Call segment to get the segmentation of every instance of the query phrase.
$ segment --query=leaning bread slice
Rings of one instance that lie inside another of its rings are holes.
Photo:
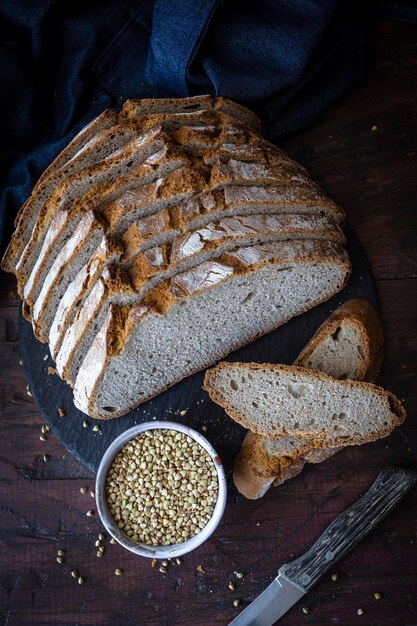
[[[347,380],[339,380],[327,374],[295,366],[248,363],[222,363],[206,373],[205,388],[213,400],[222,406],[233,419],[254,432],[271,438],[281,435],[312,438],[314,447],[319,447],[331,439],[336,446],[340,446],[365,443],[387,435],[405,419],[405,412],[397,398],[392,394],[370,383]]]
[[[379,372],[383,356],[383,332],[380,317],[368,301],[362,298],[356,298],[348,301],[333,312],[330,316],[319,328],[297,358],[294,364],[311,369],[328,373],[340,379],[351,379],[361,381],[374,382]]]
[[[342,379],[364,380],[370,382],[375,381],[383,357],[383,335],[380,317],[366,299],[354,299],[348,301],[336,310],[323,323],[297,358],[294,364],[330,374]],[[249,431],[235,460],[233,474],[235,485],[242,494],[251,499],[262,497],[272,484],[278,485],[299,473],[306,462],[318,463],[324,461],[338,451],[339,447],[334,447],[330,438],[326,443],[327,448],[310,448],[309,439],[284,436],[270,439]]]
[[[237,249],[217,261],[208,261],[160,285],[136,305],[122,310],[112,305],[79,370],[75,384],[74,399],[79,409],[93,416],[105,419],[121,415],[185,377],[211,364],[223,356],[280,325],[292,317],[318,304],[343,287],[351,268],[343,248],[331,242],[307,240],[277,243]]]

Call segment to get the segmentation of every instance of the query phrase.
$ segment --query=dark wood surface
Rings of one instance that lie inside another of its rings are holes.
[[[301,475],[255,502],[231,498],[222,522],[211,541],[162,574],[147,561],[106,542],[105,557],[97,558],[94,543],[102,528],[96,517],[85,517],[86,510],[95,508],[90,493],[80,494],[80,486],[94,487],[94,475],[70,455],[52,434],[45,442],[40,441],[42,418],[26,391],[26,380],[19,362],[18,337],[18,301],[13,296],[14,282],[3,274],[0,285],[0,421],[1,425],[0,452],[0,623],[9,626],[95,625],[120,626],[226,625],[238,612],[232,601],[241,597],[243,607],[273,580],[279,566],[302,552],[324,527],[368,488],[383,465],[396,464],[417,469],[417,382],[417,221],[415,204],[417,195],[417,28],[401,23],[381,22],[374,27],[368,75],[358,88],[327,111],[314,126],[280,142],[344,208],[369,257],[378,288],[386,337],[386,357],[380,382],[403,400],[409,415],[407,421],[390,438],[364,446],[346,449],[322,464],[308,466]],[[288,612],[279,624],[294,626],[306,624],[394,626],[417,625],[417,489],[413,490],[386,520],[335,566],[336,582],[327,574],[301,603]],[[69,573],[76,568],[86,581],[80,587]],[[66,550],[65,564],[55,562],[58,548]],[[242,581],[234,578],[235,570],[246,573]],[[228,590],[229,579],[237,582],[235,591]],[[123,568],[123,576],[114,576],[116,567]],[[376,592],[383,594],[380,600],[373,598]]]

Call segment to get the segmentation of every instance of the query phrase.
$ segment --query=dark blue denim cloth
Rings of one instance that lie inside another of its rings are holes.
[[[262,119],[265,133],[272,137],[295,130],[312,121],[322,109],[341,95],[361,77],[364,65],[361,5],[350,0],[186,0],[53,0],[3,0],[0,4],[1,146],[0,249],[11,235],[14,216],[29,194],[38,176],[83,125],[107,107],[118,106],[126,98],[183,96],[208,93],[230,97],[253,108]]]

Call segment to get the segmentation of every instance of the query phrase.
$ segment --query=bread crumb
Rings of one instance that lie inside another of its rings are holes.
[[[378,126],[377,125],[373,125],[371,128],[372,131],[376,131],[378,130]]]
[[[198,565],[196,569],[198,569],[196,570],[202,573],[205,574],[206,572],[203,566],[202,565]]]
[[[65,409],[61,407],[57,407],[57,410],[60,417],[63,417],[66,413]]]
[[[50,366],[48,366],[48,375],[55,375],[56,373],[56,369],[54,367]]]

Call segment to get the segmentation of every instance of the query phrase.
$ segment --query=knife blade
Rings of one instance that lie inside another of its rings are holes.
[[[271,626],[309,591],[331,567],[359,543],[398,503],[403,497],[417,482],[417,473],[407,469],[395,467],[388,467],[381,471],[374,482],[366,493],[332,522],[305,553],[296,559],[281,566],[275,579],[262,593],[231,622],[228,626]]]

